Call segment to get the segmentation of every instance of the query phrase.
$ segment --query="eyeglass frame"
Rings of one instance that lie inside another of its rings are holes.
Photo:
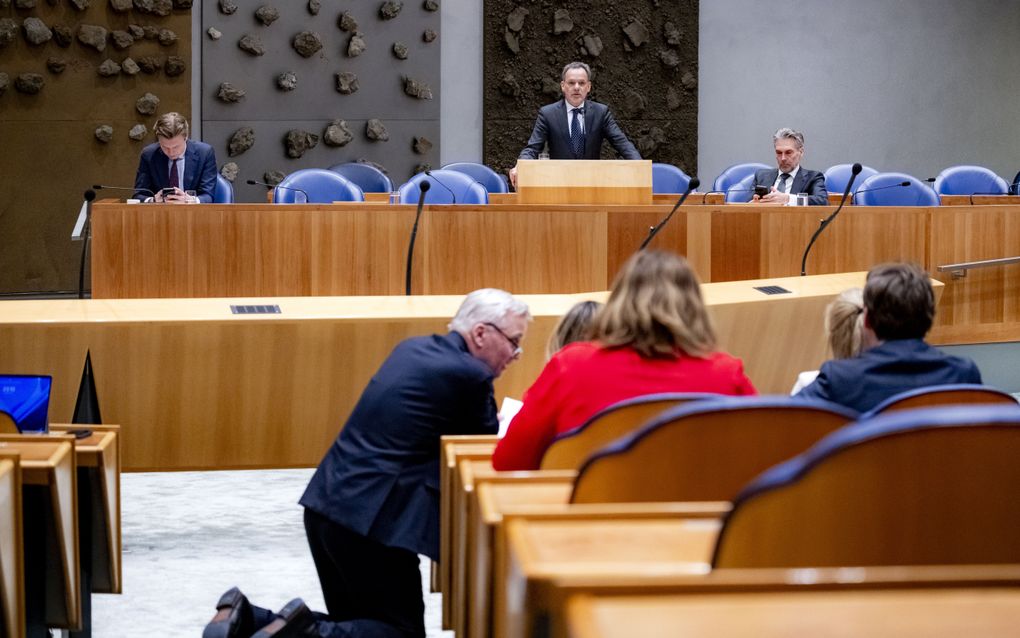
[[[500,327],[493,323],[489,322],[483,322],[483,324],[496,330],[514,349],[514,356],[518,356],[524,351],[520,343],[522,337],[512,338],[503,331]]]

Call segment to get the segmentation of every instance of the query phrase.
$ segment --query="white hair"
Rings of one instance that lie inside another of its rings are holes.
[[[527,320],[531,320],[531,316],[528,305],[516,299],[509,293],[503,290],[491,288],[486,288],[473,291],[467,295],[448,326],[449,330],[466,335],[475,324],[482,323],[492,323],[498,326],[507,315],[523,316]]]
[[[804,136],[801,132],[785,127],[777,130],[773,136],[774,143],[782,139],[792,139],[799,150],[804,147]]]

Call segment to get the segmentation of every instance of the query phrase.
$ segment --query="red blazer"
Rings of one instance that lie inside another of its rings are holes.
[[[525,470],[538,469],[543,454],[556,435],[580,425],[597,412],[617,402],[640,395],[665,392],[703,392],[727,395],[753,395],[758,393],[745,374],[740,360],[722,352],[716,352],[704,357],[693,357],[683,354],[674,359],[647,359],[629,347],[605,348],[591,342],[569,344],[550,359],[534,383],[524,394],[524,406],[512,421],[505,436],[498,444],[493,456],[493,465],[496,470]]]

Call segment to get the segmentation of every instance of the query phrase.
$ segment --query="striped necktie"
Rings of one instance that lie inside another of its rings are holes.
[[[572,114],[571,132],[570,137],[575,157],[579,159],[584,156],[585,140],[585,136],[580,119],[583,114],[583,109],[579,108],[572,108]]]
[[[170,186],[176,188],[180,188],[180,181],[178,169],[178,159],[173,159],[175,160],[171,160],[170,179]]]

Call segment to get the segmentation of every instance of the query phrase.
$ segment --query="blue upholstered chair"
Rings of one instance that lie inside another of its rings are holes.
[[[826,190],[831,194],[834,193],[841,196],[850,178],[852,170],[852,164],[840,164],[829,167],[824,173]],[[856,191],[866,179],[878,173],[876,169],[867,166],[863,166],[854,183],[853,191]]]
[[[212,202],[222,204],[230,204],[234,203],[234,192],[232,183],[220,174],[217,173],[215,190],[214,190]]]
[[[1020,172],[1018,172],[1009,186],[1009,190],[1010,194],[1016,195],[1020,194]]]
[[[941,195],[1005,194],[1008,192],[1009,186],[1003,179],[989,169],[980,166],[960,165],[945,169],[937,176],[934,185],[935,191]]]
[[[861,417],[865,419],[883,413],[891,411],[950,405],[979,405],[992,404],[1017,405],[1016,399],[1010,394],[989,386],[973,384],[953,384],[913,389],[890,397]]]
[[[725,203],[744,203],[748,202],[753,198],[753,186],[754,177],[753,173],[746,176],[741,180],[731,185],[725,192]]]
[[[652,163],[652,187],[653,193],[684,193],[688,187],[691,178],[684,171],[673,165],[665,163]]]
[[[431,189],[427,192],[425,200],[427,204],[488,204],[488,193],[482,185],[464,173],[440,169],[431,171],[431,175],[419,173],[399,187],[400,199],[402,203],[417,204],[420,192],[419,185],[423,180],[429,180]]]
[[[858,413],[845,407],[825,402],[774,396],[759,397],[724,397],[696,401],[663,412],[634,432],[615,441],[592,455],[580,468],[571,497],[573,503],[693,501],[730,501],[747,483],[764,470],[805,451],[828,434],[856,420]]]
[[[339,174],[358,186],[363,192],[383,192],[388,193],[393,191],[393,184],[389,177],[381,170],[370,164],[362,162],[349,162],[332,166],[328,169]]]
[[[874,206],[936,206],[940,204],[940,200],[936,192],[924,182],[904,173],[878,173],[863,181],[859,187],[855,189],[854,201],[857,205]],[[908,186],[902,187],[895,184],[909,181]]]
[[[658,393],[635,397],[615,403],[599,411],[582,424],[556,436],[543,455],[540,469],[578,469],[591,454],[620,437],[632,432],[655,416],[668,409],[694,401],[708,399],[719,399],[720,395],[704,393]]]
[[[855,566],[1020,563],[1020,503],[1015,490],[1020,481],[1020,406],[941,406],[888,413],[837,431],[801,455],[770,469],[748,485],[735,499],[718,538],[713,561],[714,568]]]
[[[336,201],[364,201],[363,191],[356,185],[335,172],[323,169],[312,168],[298,170],[288,175],[274,190],[273,202],[287,204],[300,202],[301,191],[307,193],[307,203],[328,203]]]
[[[458,162],[445,165],[441,170],[454,171],[463,173],[479,183],[486,189],[488,193],[509,193],[509,187],[506,179],[498,173],[486,165],[480,163],[468,162]]]
[[[745,163],[733,165],[724,170],[716,179],[713,185],[713,191],[725,192],[736,183],[753,174],[758,170],[772,168],[768,165],[761,163]]]

